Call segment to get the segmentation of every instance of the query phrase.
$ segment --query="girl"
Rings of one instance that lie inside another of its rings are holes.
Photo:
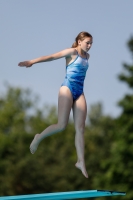
[[[93,40],[92,35],[87,32],[80,32],[76,38],[71,48],[63,50],[57,53],[51,55],[45,56],[40,57],[29,61],[24,61],[19,63],[18,66],[23,67],[30,67],[34,64],[42,62],[52,61],[64,57],[66,58],[66,76],[60,88],[58,98],[58,120],[57,124],[54,124],[48,127],[42,132],[40,134],[36,134],[30,146],[30,150],[32,154],[34,154],[40,142],[46,137],[65,129],[68,122],[70,112],[72,107],[75,127],[76,132],[75,139],[75,143],[77,154],[77,163],[74,165],[79,169],[80,169],[85,177],[88,178],[88,176],[85,165],[84,154],[84,132],[85,124],[87,109],[85,97],[83,91],[84,81],[87,69],[88,69],[88,62],[89,56],[88,52],[92,45]]]

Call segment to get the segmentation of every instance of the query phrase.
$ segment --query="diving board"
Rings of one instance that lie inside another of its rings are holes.
[[[111,191],[105,190],[87,190],[85,191],[79,191],[63,192],[48,193],[40,194],[23,195],[10,196],[0,197],[0,200],[57,200],[55,199],[62,200],[72,199],[89,198],[95,197],[112,196],[121,195],[123,196],[127,194],[124,192]]]

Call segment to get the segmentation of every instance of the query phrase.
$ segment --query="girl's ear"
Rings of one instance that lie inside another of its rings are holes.
[[[81,45],[81,40],[78,40],[78,45]]]

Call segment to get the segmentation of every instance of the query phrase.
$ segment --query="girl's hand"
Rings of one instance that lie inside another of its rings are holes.
[[[27,67],[27,68],[32,66],[34,64],[30,61],[24,61],[19,63],[18,62],[18,66],[23,67]]]

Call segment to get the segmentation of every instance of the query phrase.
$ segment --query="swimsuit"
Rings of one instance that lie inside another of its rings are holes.
[[[66,74],[65,79],[61,86],[67,86],[70,90],[72,94],[73,100],[79,99],[78,98],[82,93],[83,95],[84,78],[85,80],[86,72],[87,70],[89,65],[88,64],[88,60],[86,55],[86,58],[82,58],[78,53],[77,51],[77,56],[75,60],[73,62],[66,66]]]

